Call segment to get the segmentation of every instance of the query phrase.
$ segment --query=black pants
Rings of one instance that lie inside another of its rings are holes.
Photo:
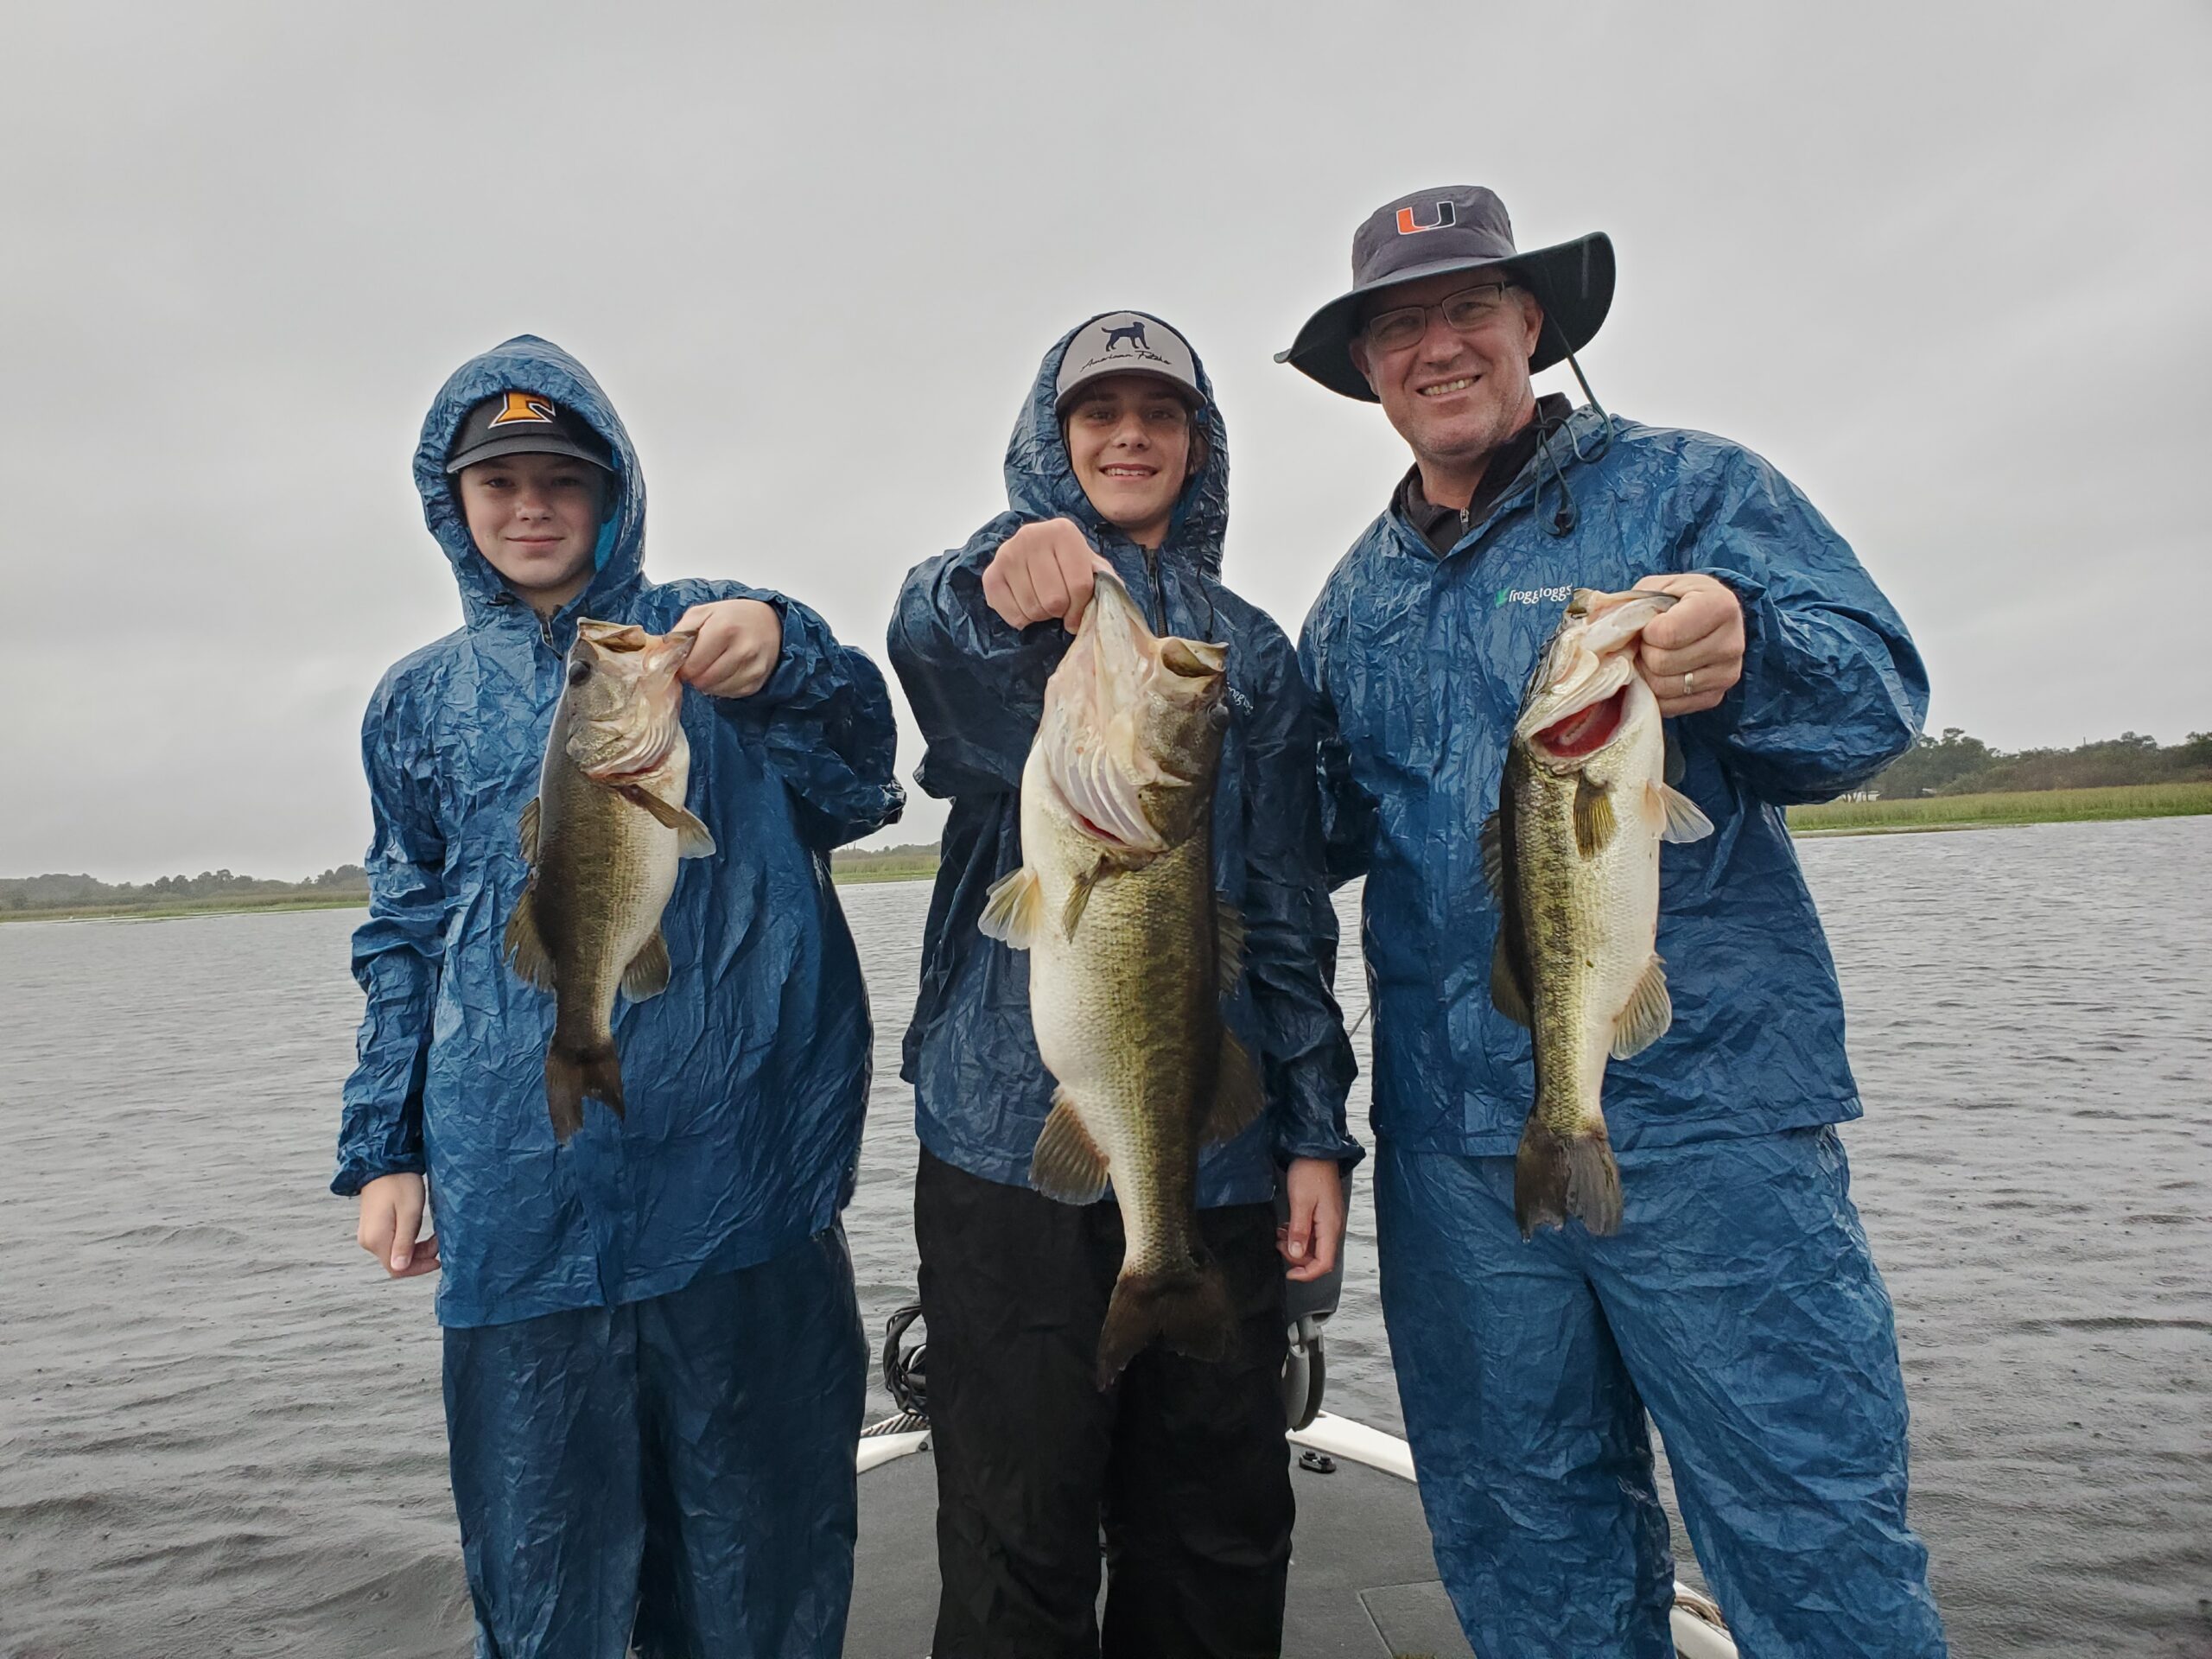
[[[916,1188],[916,1225],[928,1344],[927,1382],[938,1489],[938,1536],[942,1587],[932,1659],[1273,1659],[1280,1651],[1294,1511],[1279,1380],[1287,1344],[1272,1205],[1203,1211],[1201,1236],[1224,1273],[1239,1322],[1228,1359],[1210,1365],[1152,1346],[1104,1393],[1095,1383],[1096,1345],[1124,1243],[1118,1210],[1111,1200],[1079,1207],[968,1174],[923,1151]],[[1096,1612],[1103,1521],[1109,1587],[1102,1629]]]

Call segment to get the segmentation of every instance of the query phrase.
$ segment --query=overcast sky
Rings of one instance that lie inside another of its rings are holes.
[[[1619,249],[1619,296],[1585,364],[1602,400],[1641,421],[1714,429],[1763,452],[1808,490],[1900,606],[1932,664],[1933,715],[2007,747],[2212,728],[2205,448],[2212,366],[2212,11],[2199,4],[1785,7],[1608,4],[919,6],[208,5],[7,6],[0,34],[0,568],[10,622],[0,653],[0,875],[81,869],[116,880],[216,867],[293,877],[359,857],[368,830],[356,745],[360,709],[385,665],[459,621],[450,570],[423,527],[408,459],[428,399],[458,361],[515,332],[546,334],[591,366],[637,437],[651,493],[648,574],[734,576],[791,592],[875,656],[899,576],[1001,508],[1002,447],[1039,357],[1060,329],[1102,308],[1152,309],[1189,334],[1219,386],[1235,466],[1227,578],[1295,631],[1327,570],[1382,503],[1406,457],[1380,416],[1270,363],[1311,309],[1346,286],[1349,232],[1375,204],[1415,188],[1464,180],[1499,189],[1526,248],[1605,228]],[[933,837],[943,814],[919,792],[887,842]]]

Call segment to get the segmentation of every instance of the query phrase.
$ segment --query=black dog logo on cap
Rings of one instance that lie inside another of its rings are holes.
[[[1105,335],[1104,350],[1110,353],[1118,340],[1127,340],[1138,350],[1149,351],[1143,321],[1136,320],[1127,325],[1109,329]]]

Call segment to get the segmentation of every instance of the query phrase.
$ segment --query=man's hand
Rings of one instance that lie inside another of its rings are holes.
[[[1072,521],[1059,518],[1023,525],[1000,546],[983,574],[983,595],[993,610],[1017,630],[1049,619],[1058,619],[1071,633],[1076,630],[1092,597],[1094,574],[1102,570],[1111,574],[1111,566],[1097,555]]]
[[[362,1249],[377,1257],[391,1278],[407,1278],[438,1271],[441,1267],[435,1235],[416,1239],[425,1209],[425,1183],[422,1174],[398,1172],[374,1179],[361,1188],[357,1238]]]
[[[1681,596],[1677,603],[1649,623],[1643,632],[1639,664],[1657,699],[1662,716],[1673,717],[1714,708],[1741,677],[1746,644],[1741,604],[1732,590],[1713,577],[1698,574],[1650,575],[1636,583],[1637,590],[1669,592]]]
[[[760,690],[773,672],[782,651],[782,618],[772,606],[760,601],[736,599],[693,606],[679,618],[672,632],[696,630],[700,637],[678,674],[683,682],[709,695],[733,698],[749,696]]]
[[[1336,1160],[1301,1158],[1292,1160],[1285,1175],[1290,1215],[1287,1224],[1278,1228],[1278,1250],[1290,1265],[1287,1279],[1302,1282],[1320,1279],[1334,1268],[1344,1230],[1346,1211],[1341,1174]]]

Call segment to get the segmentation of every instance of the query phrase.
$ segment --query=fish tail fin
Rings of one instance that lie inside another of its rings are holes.
[[[1622,1196],[1617,1165],[1602,1124],[1593,1133],[1565,1138],[1530,1115],[1515,1160],[1515,1215],[1525,1239],[1544,1225],[1562,1225],[1570,1216],[1580,1217],[1591,1234],[1605,1236],[1618,1231],[1622,1215]]]
[[[565,1046],[556,1038],[546,1054],[545,1079],[549,1111],[556,1141],[565,1143],[582,1127],[582,1103],[587,1097],[601,1100],[619,1117],[624,1116],[623,1086],[618,1056],[612,1042],[581,1047]]]
[[[1110,1386],[1130,1361],[1155,1339],[1178,1352],[1203,1361],[1218,1361],[1226,1355],[1234,1319],[1225,1281],[1212,1262],[1198,1258],[1182,1267],[1155,1273],[1124,1274],[1115,1285],[1103,1325],[1098,1351],[1097,1384],[1102,1390]]]

